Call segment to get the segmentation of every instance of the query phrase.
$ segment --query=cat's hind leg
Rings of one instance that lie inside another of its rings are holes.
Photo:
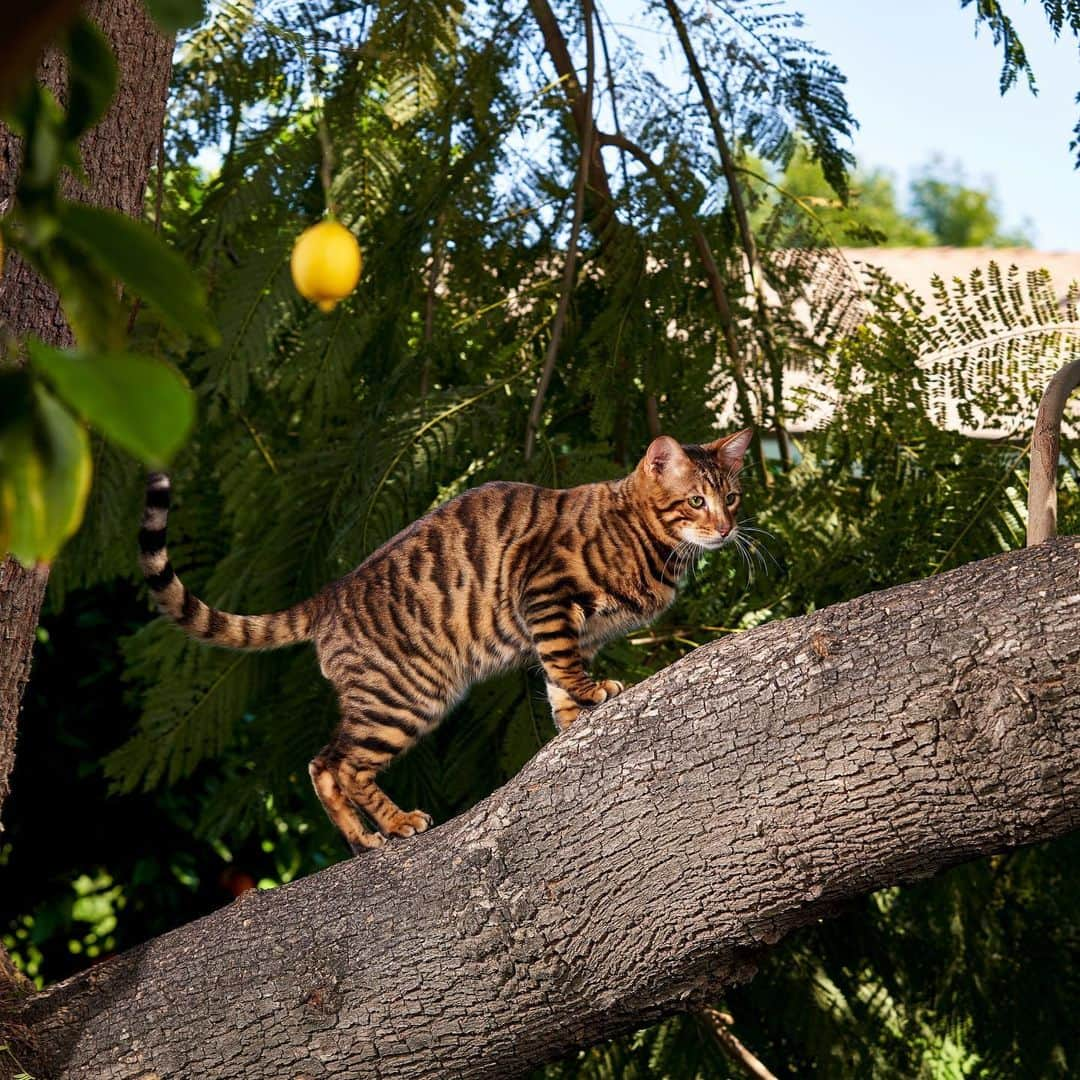
[[[342,759],[335,776],[344,796],[373,823],[384,837],[407,837],[426,830],[432,823],[431,817],[423,811],[403,811],[376,785],[375,776],[428,731],[430,724],[421,711],[423,707],[391,688],[385,678],[372,672],[369,680],[363,684],[354,683],[341,693],[342,724],[336,736]]]
[[[309,765],[309,771],[315,791],[332,823],[338,828],[354,854],[382,845],[386,838],[378,832],[370,832],[362,826],[351,801],[345,795],[337,779],[337,768],[340,763],[337,748],[331,743]]]
[[[330,816],[355,851],[380,844],[386,838],[411,836],[432,826],[432,817],[420,810],[404,812],[378,787],[375,776],[431,729],[446,709],[447,695],[443,678],[431,663],[417,661],[407,666],[395,664],[385,651],[378,654],[347,646],[334,648],[331,642],[324,657],[320,647],[320,665],[337,692],[342,720],[331,744],[332,750],[327,762],[332,768],[333,790],[327,798],[317,781],[315,786]],[[343,823],[342,802],[355,822],[358,811],[376,827],[378,834],[362,830],[358,838],[356,827]]]
[[[376,771],[372,768],[361,765],[347,767],[342,776],[342,788],[349,800],[373,822],[383,837],[407,837],[427,830],[433,823],[431,816],[422,811],[416,810],[408,812],[402,811],[379,787],[375,781]]]

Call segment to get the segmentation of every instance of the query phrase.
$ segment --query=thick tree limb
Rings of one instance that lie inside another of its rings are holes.
[[[38,1051],[18,1055],[36,1075],[114,1080],[139,1077],[512,1077],[543,1061],[677,1010],[699,1005],[726,986],[751,977],[760,950],[859,894],[992,852],[1062,834],[1080,824],[1080,537],[1064,538],[715,642],[584,717],[485,802],[445,826],[269,893],[255,894],[28,1000],[18,1016],[35,1031]]]

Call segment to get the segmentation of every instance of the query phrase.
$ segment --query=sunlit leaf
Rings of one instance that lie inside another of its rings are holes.
[[[6,376],[0,389],[6,400],[0,422],[0,547],[27,565],[51,561],[67,538],[79,527],[90,486],[92,468],[88,435],[82,424],[42,386],[22,375]]]
[[[135,294],[153,306],[177,329],[209,341],[217,341],[217,333],[210,316],[204,287],[187,264],[148,227],[119,213],[74,202],[64,202],[59,213],[64,234],[78,243],[103,267],[122,281]]]

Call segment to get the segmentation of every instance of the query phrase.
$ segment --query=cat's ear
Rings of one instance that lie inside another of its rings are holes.
[[[742,467],[742,462],[753,436],[753,429],[748,428],[705,445],[703,448],[711,453],[721,466],[726,470],[737,471]]]
[[[668,478],[684,470],[689,464],[689,459],[679,443],[671,436],[660,436],[651,442],[640,465],[643,472],[654,478]]]

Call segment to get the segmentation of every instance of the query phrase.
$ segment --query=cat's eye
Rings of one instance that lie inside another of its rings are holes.
[[[729,492],[725,498],[725,505],[730,508],[735,506],[739,500],[739,493],[735,492]]]
[[[687,502],[692,508],[697,509],[704,507],[705,503],[704,497],[699,495],[689,496]]]

